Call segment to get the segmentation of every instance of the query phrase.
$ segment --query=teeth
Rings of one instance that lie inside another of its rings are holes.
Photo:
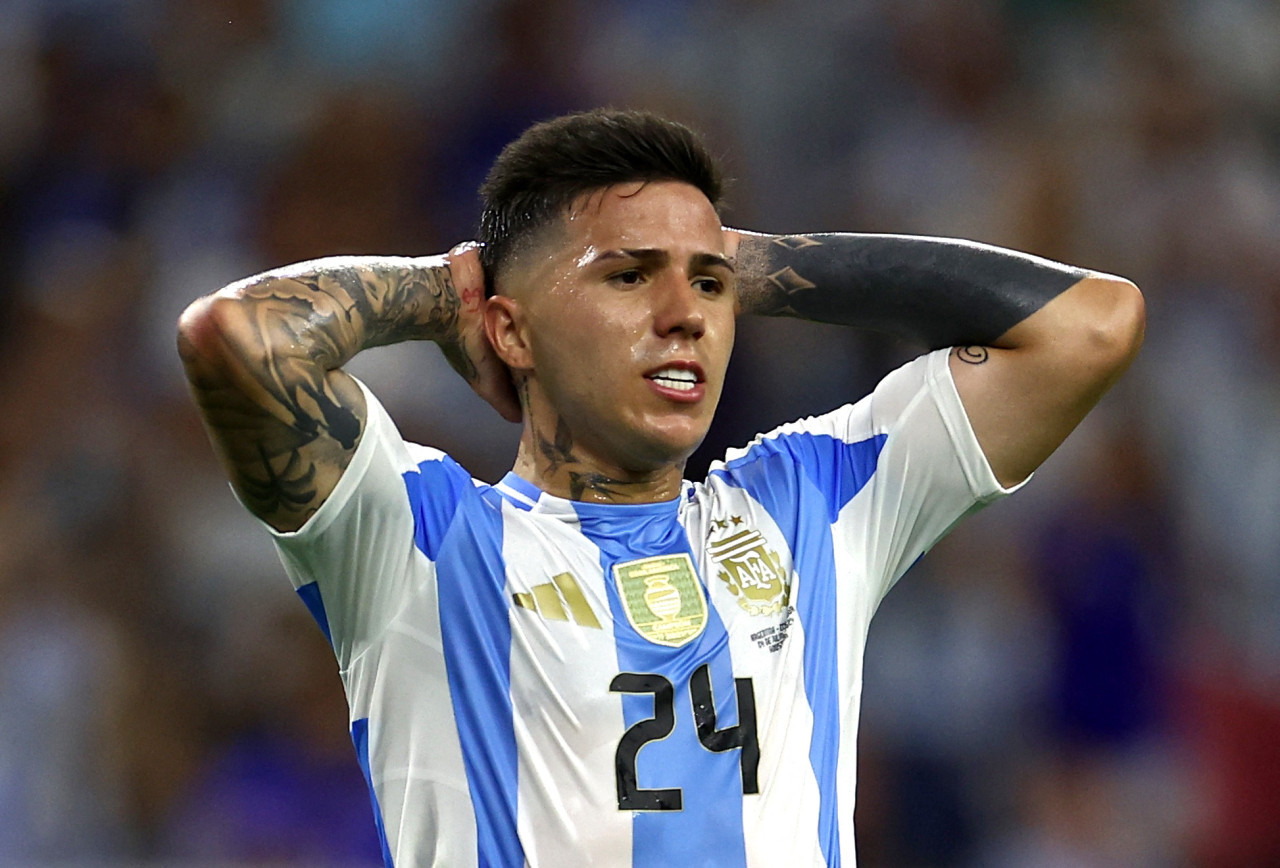
[[[651,375],[651,379],[668,388],[681,391],[689,391],[695,388],[697,383],[697,378],[695,373],[689,370],[673,368],[665,368]]]
[[[682,380],[673,379],[662,376],[655,376],[652,379],[665,387],[681,391],[692,391],[696,386],[696,381]]]

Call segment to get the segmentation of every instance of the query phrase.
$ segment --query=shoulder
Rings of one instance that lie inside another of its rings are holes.
[[[469,473],[448,453],[438,448],[406,439],[386,408],[368,386],[357,380],[365,396],[368,412],[368,418],[365,439],[360,448],[368,444],[368,460],[378,458],[402,475],[414,473],[434,479],[464,480],[474,482]]]
[[[329,497],[301,528],[291,533],[275,533],[277,537],[304,540],[326,532],[338,525],[347,534],[355,531],[350,525],[381,524],[403,510],[407,500],[412,511],[419,514],[429,502],[437,511],[453,509],[463,491],[475,484],[469,474],[443,450],[406,440],[382,403],[366,384],[356,380],[365,397],[367,409],[366,429],[349,465]]]
[[[711,471],[733,469],[764,458],[785,454],[802,461],[817,460],[823,449],[883,439],[907,417],[915,404],[935,393],[945,396],[954,392],[946,362],[946,350],[919,356],[886,375],[872,392],[855,402],[844,404],[828,412],[793,420],[758,435],[747,445],[727,450],[723,459],[712,464]]]
[[[772,497],[789,480],[806,480],[828,495],[834,504],[843,504],[884,468],[884,453],[891,451],[898,456],[892,463],[894,475],[926,470],[928,466],[958,452],[971,452],[972,437],[947,364],[947,350],[939,350],[913,359],[886,375],[869,395],[824,414],[797,419],[761,434],[744,447],[729,449],[721,460],[712,463],[708,473],[708,486],[744,487]]]

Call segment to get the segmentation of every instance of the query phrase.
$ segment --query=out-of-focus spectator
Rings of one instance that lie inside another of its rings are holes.
[[[302,607],[270,608],[237,612],[222,658],[224,663],[208,686],[223,699],[227,714],[225,742],[211,753],[177,800],[164,826],[162,855],[208,862],[295,864],[322,866],[377,865],[381,857],[369,791],[354,758],[353,746],[344,726],[345,699],[320,630]]]
[[[874,765],[870,780],[860,780],[860,813],[868,801],[879,804],[867,809],[868,832],[876,844],[877,865],[976,865],[992,826],[996,829],[1013,804],[1020,766],[1039,748],[1035,736],[1049,655],[1045,618],[1029,582],[1023,553],[1002,522],[1007,517],[987,516],[971,520],[972,532],[947,538],[893,590],[878,612],[869,636],[864,688],[864,756]]]
[[[1049,735],[1062,744],[1085,751],[1107,752],[1132,747],[1166,731],[1169,720],[1169,664],[1174,651],[1172,609],[1178,591],[1167,493],[1156,472],[1147,442],[1133,427],[1107,431],[1094,445],[1075,490],[1046,520],[1035,555],[1034,574],[1050,618],[1054,657],[1048,700]]]

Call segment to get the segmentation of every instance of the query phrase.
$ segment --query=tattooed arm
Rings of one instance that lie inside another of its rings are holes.
[[[727,247],[736,252],[740,304],[744,313],[788,316],[875,329],[922,343],[932,349],[952,346],[951,369],[971,423],[997,478],[1006,485],[1021,481],[1051,454],[1128,366],[1141,343],[1144,319],[1142,295],[1126,280],[991,246],[953,239],[848,233],[778,236],[728,231]]]
[[[191,304],[179,323],[178,345],[191,387],[211,438],[237,492],[251,511],[281,531],[297,530],[327,498],[350,461],[363,433],[366,409],[361,389],[340,367],[362,349],[409,340],[436,340],[455,369],[508,418],[520,418],[506,371],[490,350],[480,319],[484,281],[473,249],[461,246],[447,256],[419,258],[383,257],[337,257],[298,264],[249,278]]]

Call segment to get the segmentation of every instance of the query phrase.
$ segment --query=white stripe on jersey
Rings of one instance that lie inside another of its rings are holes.
[[[614,760],[615,742],[601,736],[625,730],[620,704],[598,700],[619,670],[612,631],[607,630],[607,595],[597,549],[582,536],[572,514],[547,515],[515,487],[502,485],[499,491],[533,507],[531,514],[505,503],[503,551],[509,593],[531,594],[536,586],[550,587],[563,609],[550,619],[545,612],[513,605],[510,614],[512,630],[511,669],[512,695],[516,737],[519,745],[519,828],[529,865],[572,865],[586,852],[599,865],[627,865],[631,859],[631,816],[620,811],[600,812],[598,806],[615,804]],[[604,627],[591,629],[574,621],[573,605],[553,583],[553,577],[565,573],[572,575],[586,605]]]
[[[759,797],[743,799],[743,827],[758,831],[747,838],[748,868],[770,868],[781,865],[823,865],[816,822],[820,804],[820,795],[814,775],[794,773],[809,768],[813,713],[805,696],[802,675],[805,638],[803,624],[784,608],[782,620],[790,623],[780,649],[773,651],[767,637],[753,638],[781,621],[746,616],[728,584],[719,578],[720,569],[707,548],[700,565],[717,610],[727,613],[736,612],[729,634],[736,674],[750,675],[755,685],[761,748]],[[794,595],[799,585],[783,535],[765,509],[741,489],[713,477],[700,490],[697,501],[704,505],[698,512],[709,517],[699,528],[699,538],[707,539],[710,521],[731,521],[735,516],[762,535],[764,548],[783,555]]]

